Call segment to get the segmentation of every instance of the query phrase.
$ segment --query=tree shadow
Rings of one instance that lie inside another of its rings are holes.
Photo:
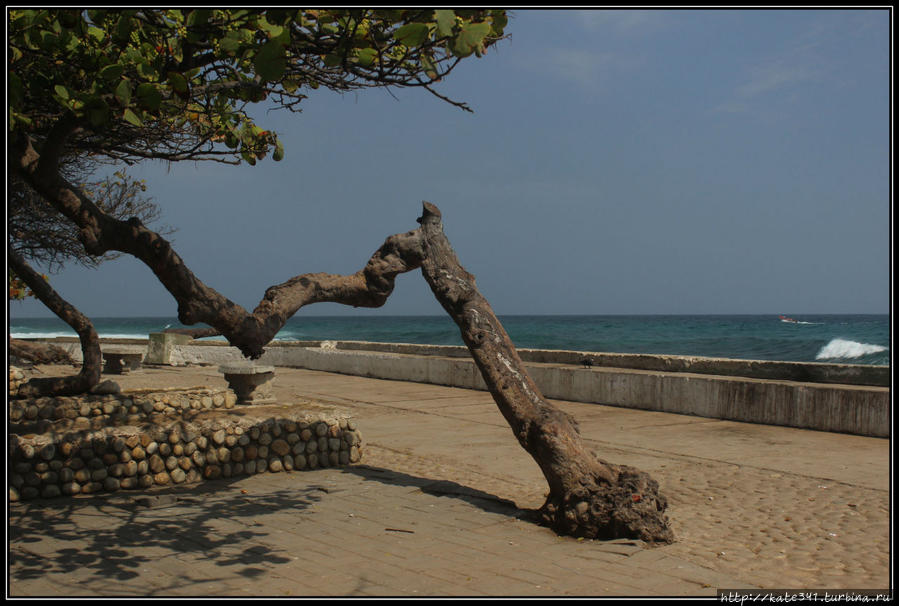
[[[131,493],[121,492],[81,497],[30,501],[9,509],[8,542],[8,571],[10,583],[44,577],[51,574],[84,573],[111,585],[137,577],[142,566],[167,557],[183,558],[186,569],[192,557],[201,557],[223,567],[244,566],[235,573],[251,579],[263,574],[273,565],[291,562],[291,555],[258,543],[272,531],[255,521],[255,517],[282,510],[303,511],[321,500],[322,490],[312,482],[306,486],[248,495],[232,486],[239,478]],[[222,530],[213,524],[222,518],[243,525],[239,530]],[[184,585],[220,580],[191,577]],[[147,586],[148,596],[153,594],[152,588]],[[161,591],[175,589],[169,585]]]
[[[357,475],[365,480],[398,486],[419,488],[422,492],[430,495],[457,499],[468,503],[487,512],[500,514],[510,517],[531,521],[537,521],[536,510],[519,508],[514,502],[484,491],[447,480],[437,480],[415,476],[398,471],[361,464],[341,468],[341,472]]]

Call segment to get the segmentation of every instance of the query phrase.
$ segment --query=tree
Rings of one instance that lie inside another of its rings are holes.
[[[88,267],[96,267],[102,262],[117,256],[113,252],[97,258],[88,255],[79,241],[77,226],[54,210],[17,173],[9,173],[7,189],[7,224],[9,244],[16,256],[9,255],[9,298],[18,300],[48,292],[41,288],[31,289],[11,266],[30,267],[29,263],[38,263],[45,266],[52,273],[59,271],[65,264],[73,262]],[[158,207],[144,195],[147,185],[141,180],[131,179],[121,170],[98,181],[88,183],[89,175],[98,168],[83,157],[70,157],[62,165],[62,171],[68,179],[79,182],[86,193],[94,198],[101,209],[111,216],[122,219],[137,215],[143,222],[154,222],[160,215]],[[71,357],[58,347],[9,339],[10,355],[37,363],[73,363]],[[92,386],[82,382],[98,382],[100,374],[89,368],[79,381],[43,381],[27,386],[22,393],[39,395],[45,393],[76,393]],[[91,330],[85,330],[91,321],[81,314],[71,315],[73,307],[68,306],[61,316],[81,337],[84,360],[99,359],[99,342],[94,342]],[[28,280],[49,280],[48,275],[25,272]],[[85,349],[97,349],[96,353],[86,355]],[[54,303],[43,302],[53,310]],[[165,228],[163,233],[170,233],[171,229]]]
[[[253,163],[269,154],[277,161],[285,154],[276,134],[256,125],[246,111],[247,104],[265,101],[295,112],[308,90],[323,87],[337,92],[372,86],[419,87],[465,110],[467,105],[443,97],[432,86],[470,55],[481,56],[503,36],[507,16],[501,10],[201,10],[55,11],[10,11],[10,167],[76,226],[87,253],[98,256],[112,250],[131,254],[145,263],[177,301],[179,320],[185,325],[208,324],[251,359],[258,358],[286,321],[304,305],[323,301],[379,308],[392,292],[396,275],[420,268],[433,293],[456,323],[496,402],[522,446],[535,458],[549,484],[551,491],[540,513],[544,522],[562,533],[595,538],[634,537],[657,543],[673,540],[656,482],[640,471],[599,461],[584,445],[573,419],[548,403],[526,372],[510,339],[475,285],[474,278],[463,269],[444,234],[440,210],[426,202],[417,229],[389,237],[362,269],[350,276],[315,273],[299,275],[269,288],[251,313],[203,283],[188,268],[166,240],[134,218],[124,221],[111,217],[59,172],[59,160],[65,153],[87,153],[126,163],[152,158],[173,161],[192,159]]]

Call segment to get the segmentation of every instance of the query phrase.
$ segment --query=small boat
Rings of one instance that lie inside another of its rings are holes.
[[[787,317],[783,315],[779,315],[779,317],[782,322],[793,323],[798,323],[798,321],[794,319]]]

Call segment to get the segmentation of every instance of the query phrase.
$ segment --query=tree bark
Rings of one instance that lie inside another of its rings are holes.
[[[61,297],[12,247],[8,246],[8,264],[42,303],[75,330],[80,340],[83,356],[82,368],[78,375],[63,377],[33,378],[19,387],[17,395],[23,397],[74,395],[85,393],[98,384],[101,376],[101,363],[102,357],[98,335],[89,319]]]
[[[665,514],[667,500],[659,492],[657,482],[645,473],[631,467],[615,465],[598,459],[586,448],[573,418],[548,403],[527,373],[515,348],[490,306],[477,289],[474,277],[463,269],[443,232],[441,214],[435,206],[426,202],[420,220],[424,246],[423,275],[440,303],[460,328],[462,337],[477,365],[496,403],[521,445],[539,465],[550,487],[550,492],[539,512],[540,520],[560,534],[600,539],[635,538],[652,543],[671,543],[674,539]]]

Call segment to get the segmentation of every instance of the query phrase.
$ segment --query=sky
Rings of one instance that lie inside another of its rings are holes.
[[[891,306],[891,15],[888,9],[710,10],[511,10],[508,37],[480,59],[465,59],[436,90],[472,106],[468,114],[421,90],[311,91],[301,114],[260,113],[260,125],[279,134],[286,147],[285,160],[235,168],[212,163],[142,164],[128,172],[147,181],[148,194],[162,209],[161,225],[174,226],[173,245],[198,278],[251,311],[269,286],[307,272],[355,273],[390,235],[414,229],[424,199],[442,210],[445,231],[461,262],[498,314],[739,314],[889,313]],[[73,265],[50,277],[56,291],[89,316],[177,316],[177,304],[142,263],[126,256],[89,271]],[[306,315],[437,315],[443,313],[418,271],[400,276],[391,299],[377,311],[321,303],[299,311]],[[51,316],[37,301],[10,302],[10,317]]]

